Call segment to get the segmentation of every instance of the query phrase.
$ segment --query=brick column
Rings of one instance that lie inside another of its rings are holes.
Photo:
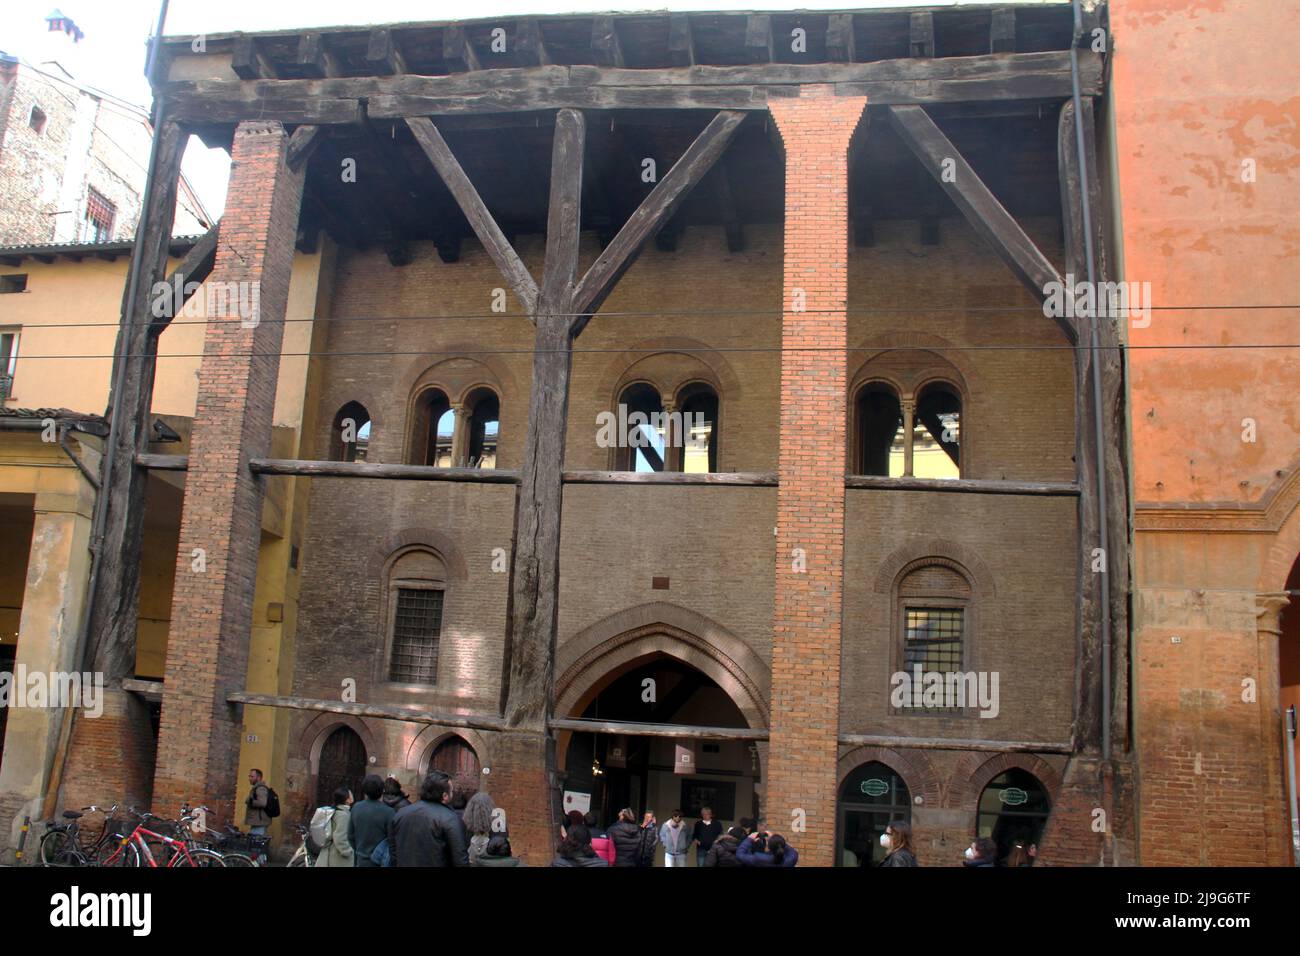
[[[278,122],[242,122],[235,131],[228,199],[221,223],[216,261],[207,287],[227,292],[225,308],[210,298],[183,509],[168,649],[153,804],[155,812],[173,816],[182,800],[207,803],[220,821],[232,819],[239,783],[236,778],[241,716],[225,701],[228,692],[244,688],[261,529],[262,487],[248,469],[249,458],[265,457],[270,445],[272,417],[303,177],[285,167],[286,134]],[[195,549],[202,549],[201,564],[196,563]]]
[[[846,348],[848,146],[866,105],[866,97],[836,97],[829,86],[804,86],[799,98],[773,100],[769,106],[786,147],[786,177],[780,443],[769,773],[764,814],[769,828],[786,834],[808,865],[832,866],[836,810],[846,438]],[[799,818],[807,822],[803,833],[795,828]],[[841,351],[789,351],[827,348]]]

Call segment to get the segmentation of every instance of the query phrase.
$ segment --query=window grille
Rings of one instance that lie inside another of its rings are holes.
[[[398,587],[397,592],[390,672],[390,680],[402,683],[436,684],[437,664],[444,594],[442,590]]]

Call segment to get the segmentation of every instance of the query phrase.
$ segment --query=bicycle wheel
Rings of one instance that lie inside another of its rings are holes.
[[[195,867],[226,867],[226,862],[223,856],[215,851],[203,848],[189,849],[188,858],[184,852],[178,851],[176,859],[172,866],[178,868],[194,866]]]
[[[258,867],[259,865],[252,857],[246,854],[237,852],[230,852],[222,854],[226,867]]]
[[[71,840],[65,830],[52,830],[42,836],[39,846],[39,857],[43,866],[56,866],[55,860],[66,851],[74,848]]]
[[[49,865],[63,867],[82,867],[91,865],[87,857],[83,853],[73,848],[69,847],[60,851],[54,862]]]
[[[310,855],[304,852],[299,852],[292,858],[288,864],[288,868],[304,868],[314,866]]]
[[[138,868],[142,866],[142,862],[139,850],[135,843],[131,842],[107,855],[100,865],[109,867]]]

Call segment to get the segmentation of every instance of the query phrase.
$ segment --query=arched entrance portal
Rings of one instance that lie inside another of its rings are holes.
[[[355,800],[360,798],[361,784],[367,772],[368,760],[365,745],[360,736],[348,726],[338,726],[325,741],[320,753],[316,778],[316,806],[333,806],[333,791],[340,786],[347,786],[352,792]]]
[[[589,805],[602,827],[614,823],[621,808],[630,806],[638,815],[651,809],[662,825],[676,808],[692,826],[704,805],[712,808],[714,817],[728,827],[743,818],[759,817],[760,764],[757,744],[749,740],[573,731],[562,745],[566,810]],[[716,681],[692,665],[660,651],[628,663],[595,684],[571,717],[610,722],[738,729],[749,727],[743,712]]]
[[[452,735],[440,742],[434,749],[430,758],[428,771],[438,770],[453,778],[454,793],[463,795],[467,798],[477,792],[480,786],[480,762],[477,754],[471,745],[458,735]]]
[[[844,781],[840,789],[838,809],[838,824],[837,865],[869,867],[878,864],[888,852],[879,841],[891,819],[911,820],[911,797],[906,782],[885,763],[872,761],[859,766]]]
[[[990,837],[998,844],[998,860],[1006,861],[1018,845],[1025,852],[1039,842],[1051,810],[1049,795],[1036,776],[1024,769],[1013,768],[995,777],[982,792],[978,805],[977,837]],[[1029,863],[1033,858],[1023,855]]]

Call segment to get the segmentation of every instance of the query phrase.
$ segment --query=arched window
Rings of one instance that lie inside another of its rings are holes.
[[[472,746],[461,737],[454,735],[439,743],[430,758],[429,771],[437,770],[447,774],[453,778],[454,792],[468,796],[473,795],[480,787],[480,764],[478,756]]]
[[[712,473],[717,471],[718,397],[713,388],[704,383],[694,383],[683,388],[679,394],[677,409],[680,413],[680,428],[674,423],[669,439],[676,447],[668,450],[670,459],[675,459],[676,469],[686,473]]]
[[[968,579],[950,562],[931,559],[918,562],[900,578],[897,591],[897,604],[901,634],[897,671],[902,673],[904,679],[895,678],[891,686],[891,704],[898,712],[959,714],[980,704],[980,690],[977,674],[975,686],[971,687],[966,665],[966,651],[972,592]]]
[[[439,653],[446,584],[446,568],[441,558],[432,549],[416,546],[401,552],[389,567],[387,596],[388,618],[387,626],[389,653],[388,679],[395,683],[433,685],[437,683]]]
[[[898,477],[905,475],[905,444],[904,419],[901,402],[894,389],[883,383],[878,382],[869,384],[859,391],[856,406],[858,425],[858,451],[857,474]]]
[[[344,405],[335,416],[332,432],[330,460],[352,462],[366,460],[371,427],[370,416],[365,407],[358,402],[353,401]]]
[[[884,763],[873,761],[856,768],[844,781],[839,792],[837,863],[841,866],[869,867],[878,864],[888,852],[880,845],[880,837],[892,819],[911,820],[911,796],[904,780]]]
[[[454,414],[446,394],[439,388],[429,388],[417,395],[412,412],[409,445],[410,464],[450,467]]]
[[[360,786],[367,772],[368,759],[364,743],[358,734],[348,726],[339,726],[327,738],[320,753],[316,783],[316,806],[334,806],[333,791],[340,786],[347,786],[352,792],[355,799],[361,791]]]
[[[994,778],[980,795],[976,837],[990,837],[998,844],[998,860],[1005,862],[1020,847],[1013,861],[1019,865],[1030,865],[1033,858],[1028,856],[1028,849],[1041,839],[1051,808],[1048,793],[1036,776],[1023,769],[1013,768]]]
[[[614,416],[617,422],[613,436],[616,442],[615,471],[658,472],[665,470],[665,425],[661,398],[654,386],[644,383],[636,383],[624,389]]]
[[[913,475],[921,478],[954,479],[960,477],[960,435],[961,399],[955,388],[944,382],[933,382],[921,391],[916,401],[913,440]]]
[[[488,388],[474,390],[465,400],[465,412],[467,419],[467,459],[465,463],[468,467],[495,468],[499,435],[500,402],[498,396]]]

